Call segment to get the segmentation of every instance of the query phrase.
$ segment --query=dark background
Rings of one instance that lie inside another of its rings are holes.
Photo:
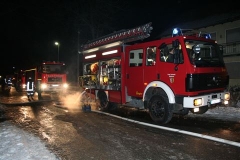
[[[163,31],[178,24],[216,14],[223,13],[239,9],[236,1],[217,2],[205,1],[176,0],[168,1],[148,0],[144,2],[136,0],[63,0],[21,1],[2,0],[0,3],[0,10],[1,24],[0,28],[1,34],[1,46],[0,50],[1,54],[0,71],[0,75],[12,74],[13,70],[26,69],[45,60],[57,60],[58,56],[58,49],[54,42],[56,41],[60,43],[59,50],[59,60],[65,62],[69,70],[70,80],[74,80],[77,73],[77,60],[78,48],[87,41],[119,30],[132,28],[152,21],[153,30],[150,37],[146,40],[154,39]]]

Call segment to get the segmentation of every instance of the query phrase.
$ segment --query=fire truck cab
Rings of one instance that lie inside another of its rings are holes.
[[[26,84],[25,75],[25,71],[23,70],[21,70],[15,73],[15,80],[14,84],[16,91],[20,92],[24,90],[26,90]]]
[[[46,61],[38,65],[33,68],[25,70],[25,76],[26,82],[30,76],[34,81],[36,91],[36,93],[37,91],[40,96],[42,92],[49,93],[51,92],[62,93],[66,91],[68,87],[67,80],[66,67],[64,62],[48,61]]]
[[[193,33],[189,32],[185,35],[182,30],[177,28],[174,29],[171,37],[145,42],[130,44],[131,42],[146,38],[150,36],[151,26],[151,22],[142,26],[127,30],[122,30],[90,42],[82,46],[83,62],[83,75],[80,76],[80,85],[95,95],[101,109],[112,107],[118,104],[147,110],[155,123],[163,124],[168,123],[171,119],[173,114],[186,115],[190,111],[197,114],[203,114],[211,107],[222,104],[227,106],[230,95],[226,90],[229,83],[229,77],[223,59],[221,47],[215,41],[210,39],[209,34]]]

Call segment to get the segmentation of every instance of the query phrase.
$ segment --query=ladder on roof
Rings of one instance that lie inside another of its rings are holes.
[[[151,31],[153,28],[151,27],[152,23],[150,21],[149,23],[130,29],[125,30],[121,30],[105,36],[99,38],[95,40],[91,41],[87,43],[82,46],[83,50],[86,50],[103,45],[110,44],[108,43],[118,42],[120,41],[124,43],[130,42],[142,39],[148,38],[150,35]]]

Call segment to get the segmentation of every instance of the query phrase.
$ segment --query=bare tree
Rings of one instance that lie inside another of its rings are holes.
[[[69,17],[72,22],[72,23],[75,28],[76,29],[81,32],[81,37],[83,38],[84,37],[89,40],[96,38],[110,32],[112,32],[115,30],[114,25],[117,21],[115,17],[121,13],[126,7],[127,5],[125,1],[115,0],[116,1],[108,0],[83,0],[81,1],[75,1],[70,4],[68,2],[67,10],[68,8],[69,13],[72,13],[73,17]]]

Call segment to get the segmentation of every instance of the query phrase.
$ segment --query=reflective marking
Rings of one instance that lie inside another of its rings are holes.
[[[193,136],[214,141],[223,143],[235,146],[240,147],[240,143],[224,139],[219,138],[206,135],[196,133],[182,130],[160,126],[152,124],[147,123],[134,120],[133,120],[126,118],[125,118],[115,115],[103,112],[94,110],[91,111],[94,112],[99,113],[107,115],[124,120],[134,123],[135,123],[151,127],[161,129],[170,131],[184,134]]]
[[[219,99],[215,99],[211,101],[211,104],[220,103],[222,101]]]

